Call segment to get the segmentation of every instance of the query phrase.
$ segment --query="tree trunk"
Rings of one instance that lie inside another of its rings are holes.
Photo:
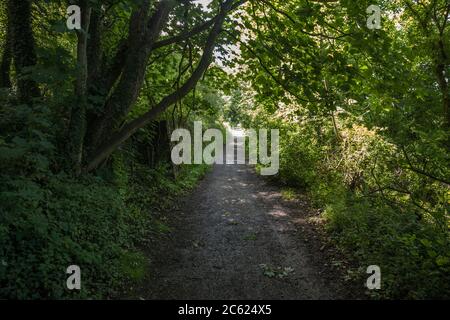
[[[8,0],[8,18],[11,34],[11,45],[14,65],[17,75],[18,97],[20,102],[25,103],[31,103],[32,98],[39,97],[40,93],[37,83],[30,78],[30,68],[36,65],[37,59],[35,49],[35,43],[32,29],[31,16],[31,0]]]
[[[83,155],[83,144],[85,136],[86,126],[86,115],[87,93],[88,64],[87,57],[87,44],[89,24],[90,22],[91,9],[88,4],[88,0],[81,0],[80,2],[82,26],[82,30],[77,31],[78,44],[77,45],[77,77],[75,87],[76,104],[72,108],[70,125],[69,128],[70,141],[68,146],[69,148],[69,153],[72,163],[74,171],[78,175],[81,171],[81,167]]]
[[[149,20],[147,16],[148,4],[144,5],[132,15],[130,25],[129,46],[124,67],[119,82],[105,104],[103,112],[90,126],[89,133],[89,146],[90,150],[94,150],[110,136],[112,132],[123,119],[136,101],[143,83],[148,59],[154,43],[155,43],[168,19],[169,14],[175,5],[175,1],[160,1],[157,5],[155,12]]]
[[[11,49],[11,34],[9,20],[7,23],[7,27],[6,38],[3,50],[2,58],[0,66],[0,88],[11,88],[10,71],[11,64],[12,60]]]
[[[233,1],[229,0],[223,4],[219,15],[209,34],[204,48],[202,57],[197,67],[183,86],[171,94],[165,97],[155,106],[149,111],[142,116],[128,123],[118,132],[114,134],[93,153],[85,170],[91,171],[97,168],[116,148],[133,135],[136,130],[143,127],[158,116],[162,112],[188,94],[193,89],[209,66],[211,61],[216,42],[219,35],[226,16],[231,9]]]
[[[444,40],[441,38],[436,45],[437,49],[438,56],[436,60],[436,73],[443,101],[443,112],[445,120],[445,124],[447,128],[450,128],[450,106],[449,87],[447,78],[446,73],[446,69],[448,70],[449,65],[448,61],[448,57],[445,51],[444,44]]]
[[[91,14],[89,24],[89,36],[87,44],[87,51],[88,71],[88,78],[87,83],[95,86],[98,81],[100,77],[100,72],[102,53],[102,21],[102,10],[100,5],[95,8],[91,8]]]

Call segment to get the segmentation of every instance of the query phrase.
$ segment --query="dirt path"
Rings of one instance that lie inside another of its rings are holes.
[[[253,168],[245,165],[216,165],[194,191],[180,205],[180,210],[172,212],[171,225],[172,231],[167,238],[161,240],[152,247],[152,262],[151,275],[140,295],[146,299],[341,299],[349,296],[348,290],[342,284],[336,282],[337,276],[327,269],[325,260],[318,248],[305,238],[305,205],[301,201],[293,204],[283,200],[278,189],[256,174]]]

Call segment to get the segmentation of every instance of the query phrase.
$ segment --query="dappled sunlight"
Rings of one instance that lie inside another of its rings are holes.
[[[270,211],[269,210],[268,214],[274,217],[279,218],[284,218],[290,216],[286,213],[287,212],[281,209],[275,209]]]

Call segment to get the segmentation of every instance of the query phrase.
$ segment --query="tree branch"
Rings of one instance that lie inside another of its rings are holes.
[[[84,170],[88,172],[96,168],[119,146],[131,136],[132,136],[137,129],[141,128],[157,117],[159,114],[188,94],[193,89],[209,66],[211,62],[212,56],[215,46],[217,40],[226,17],[231,10],[233,2],[232,0],[227,0],[222,6],[221,11],[209,34],[204,48],[202,57],[197,67],[186,82],[177,90],[165,97],[149,111],[140,117],[129,122],[118,132],[114,134],[107,142],[103,143],[93,155]],[[239,1],[242,5],[246,1]]]

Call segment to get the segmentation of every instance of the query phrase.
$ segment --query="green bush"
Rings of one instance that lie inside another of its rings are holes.
[[[197,168],[193,174],[186,173],[186,179],[171,182],[162,180],[155,174],[146,176],[148,181],[153,179],[153,184],[163,183],[156,191],[154,186],[139,184],[132,185],[128,191],[138,197],[122,196],[118,186],[95,177],[87,177],[81,180],[71,178],[64,174],[48,176],[46,182],[37,183],[20,177],[16,178],[2,176],[3,182],[0,197],[3,212],[0,216],[0,297],[5,298],[30,299],[37,298],[104,298],[116,295],[125,281],[142,279],[147,262],[135,247],[141,243],[152,227],[152,208],[169,205],[156,199],[162,199],[174,190],[180,191],[191,187],[205,171]],[[82,277],[82,286],[80,291],[68,291],[65,282],[68,276],[65,272],[67,267],[73,264],[80,266]]]
[[[376,297],[403,299],[445,299],[450,297],[450,256],[449,252],[450,242],[447,234],[434,225],[417,221],[415,215],[400,211],[388,206],[381,200],[377,204],[363,199],[356,199],[349,194],[348,199],[343,203],[338,202],[329,204],[326,209],[324,215],[328,221],[327,227],[339,245],[349,251],[361,265],[360,274],[365,274],[364,266],[375,265],[380,266],[382,274],[382,292],[370,292]]]
[[[366,268],[371,265],[380,265],[382,276],[382,289],[369,292],[375,298],[430,299],[450,299],[450,242],[447,186],[407,169],[409,164],[398,147],[384,136],[384,131],[376,128],[370,129],[358,123],[354,119],[336,118],[339,134],[338,138],[331,123],[309,120],[292,123],[289,118],[269,116],[264,109],[252,114],[253,122],[246,123],[247,127],[280,128],[280,170],[277,179],[285,185],[306,190],[316,207],[323,208],[326,228],[337,246],[353,259],[354,269],[349,270],[349,275],[362,284],[367,280]],[[417,152],[422,152],[429,143],[425,140],[417,142]],[[432,147],[437,149],[437,141]]]
[[[118,276],[118,260],[125,250],[126,236],[121,227],[126,211],[115,188],[99,180],[87,179],[81,183],[63,175],[49,177],[46,183],[38,183],[22,178],[10,178],[5,180],[1,191],[2,213],[0,219],[1,230],[0,237],[1,258],[0,275],[0,296],[11,298],[60,298],[65,296],[88,297],[99,297],[98,292],[112,293],[113,288],[111,281]],[[66,268],[71,264],[80,265],[82,272],[82,291],[72,294],[65,288]]]
[[[100,176],[88,175],[76,177],[55,168],[57,155],[55,137],[46,134],[50,125],[44,107],[37,112],[20,105],[16,110],[9,110],[8,117],[1,118],[1,128],[6,128],[0,137],[0,246],[0,298],[19,299],[104,298],[117,296],[125,284],[142,279],[145,273],[148,261],[138,249],[152,230],[158,228],[153,218],[155,212],[162,211],[173,205],[173,200],[195,184],[208,167],[202,166],[184,168],[176,180],[172,177],[169,166],[163,164],[152,169],[135,159],[118,152],[113,156],[112,168],[106,168]],[[81,270],[81,291],[66,289],[66,268],[71,265],[79,265]]]

